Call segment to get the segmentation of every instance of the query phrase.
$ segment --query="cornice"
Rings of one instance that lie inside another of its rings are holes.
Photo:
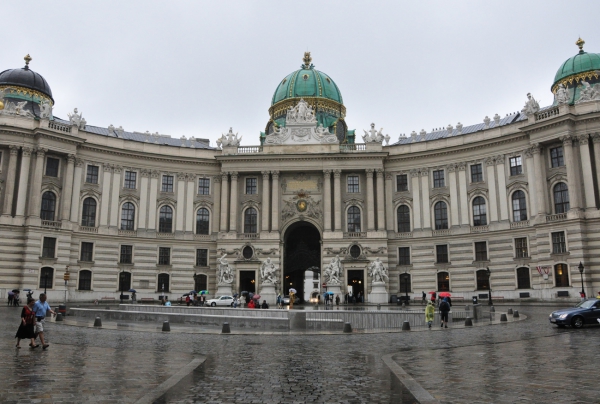
[[[143,154],[139,154],[129,153],[124,151],[110,150],[94,146],[84,144],[80,146],[80,150],[85,150],[94,152],[126,157],[127,158],[136,158],[153,161],[174,163],[189,164],[208,166],[214,166],[215,168],[219,167],[218,161],[212,159],[208,160],[200,159],[194,157],[190,157],[185,159],[178,157],[169,158],[156,156],[157,155]]]

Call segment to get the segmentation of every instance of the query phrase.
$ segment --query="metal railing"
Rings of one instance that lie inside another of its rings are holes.
[[[362,151],[366,151],[366,144],[362,143],[362,144],[353,143],[355,144],[340,144],[340,152],[351,152]]]

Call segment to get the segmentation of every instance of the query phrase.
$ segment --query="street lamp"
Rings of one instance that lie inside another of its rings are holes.
[[[486,269],[486,270],[488,278],[488,287],[489,291],[488,298],[489,299],[488,302],[489,306],[493,306],[492,298],[491,279],[491,272],[488,266]]]
[[[584,266],[580,260],[580,262],[578,268],[579,271],[581,276],[581,280],[582,286],[581,295],[582,299],[585,298],[584,286],[583,282],[583,278]]]

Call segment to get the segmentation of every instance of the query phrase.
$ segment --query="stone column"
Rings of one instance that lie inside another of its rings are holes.
[[[271,171],[272,177],[272,204],[271,211],[272,209],[271,231],[278,232],[279,230],[279,214],[280,216],[279,207],[279,199],[280,195],[279,182],[279,177],[280,171]]]
[[[76,159],[75,164],[73,184],[73,190],[71,200],[70,221],[74,223],[80,223],[79,211],[80,207],[80,198],[81,186],[83,171],[84,161],[80,159]]]
[[[149,191],[148,187],[150,171],[143,168],[140,173],[141,178],[140,183],[140,203],[138,217],[138,229],[146,229],[147,225],[148,205],[148,195]]]
[[[545,169],[541,153],[543,149],[538,144],[534,144],[530,149],[533,157],[533,161],[535,182],[535,192],[537,207],[538,214],[545,216],[548,213],[546,203],[545,192],[546,182],[544,177]]]
[[[537,199],[538,197],[536,183],[536,176],[535,172],[536,170],[533,157],[533,151],[531,147],[523,151],[525,158],[529,195],[529,203],[527,207],[528,209],[529,217],[534,217],[538,215],[538,209],[540,209],[540,205]]]
[[[424,168],[420,170],[421,182],[422,201],[423,219],[423,228],[431,228],[431,220],[430,197],[430,186],[428,174],[429,174],[429,168]]]
[[[579,142],[581,163],[582,169],[585,198],[585,206],[586,210],[596,210],[594,187],[594,182],[591,161],[589,146],[589,139],[588,135],[582,135],[578,137]]]
[[[498,187],[499,197],[500,216],[500,220],[507,221],[509,217],[509,213],[506,183],[505,160],[505,155],[501,155],[496,157],[496,170]]]
[[[324,175],[323,190],[323,197],[324,219],[324,231],[331,231],[331,174],[331,170],[327,169],[323,171]]]
[[[574,139],[570,136],[565,136],[561,138],[563,144],[564,154],[564,158],[567,168],[568,187],[570,203],[570,210],[577,211],[575,210],[580,210],[581,206],[580,197],[580,187],[577,169],[576,166],[575,155],[572,144]]]
[[[238,202],[238,182],[237,184],[238,176],[238,172],[231,172],[231,188],[230,213],[230,217],[229,232],[237,232],[237,224]]]
[[[270,205],[269,200],[270,194],[269,190],[270,186],[270,171],[262,171],[262,195],[261,230],[263,232],[269,232],[269,217],[270,212],[269,205]]]
[[[178,232],[183,232],[184,230],[185,201],[185,197],[186,173],[177,173],[177,177],[178,181],[177,186],[177,198],[175,222],[175,230]]]
[[[600,133],[594,133],[592,136],[593,145],[594,149],[594,154],[596,171],[600,170]],[[596,175],[597,182],[596,186],[600,191],[600,175]]]
[[[185,232],[192,233],[194,232],[194,225],[196,218],[194,212],[194,195],[196,195],[198,191],[197,190],[198,185],[197,178],[195,174],[190,173],[185,175],[186,181],[186,192],[185,209],[185,213],[184,224]]]
[[[152,170],[150,174],[150,188],[149,192],[148,215],[148,222],[147,229],[156,230],[157,209],[158,187],[158,183],[160,175],[160,172],[156,170]]]
[[[374,196],[373,177],[374,169],[366,169],[366,199],[367,221],[367,231],[375,231],[374,214],[374,209],[375,209],[373,200]]]
[[[25,207],[27,203],[27,199],[29,178],[29,173],[31,162],[31,154],[33,149],[29,147],[22,147],[22,155],[18,189],[16,209],[16,216],[25,216]]]
[[[495,158],[489,158],[485,160],[487,176],[488,184],[488,209],[489,217],[488,224],[491,222],[497,222],[498,220],[497,194],[496,187],[495,164]]]
[[[228,172],[222,172],[221,175],[222,180],[221,187],[221,199],[220,222],[220,232],[227,232],[227,221],[228,211],[229,193]]]
[[[448,178],[448,183],[450,194],[450,201],[451,205],[450,209],[451,217],[451,222],[452,226],[457,226],[460,224],[459,215],[460,207],[458,199],[458,191],[456,175],[457,164],[451,164],[447,166]]]
[[[211,192],[214,197],[214,202],[212,214],[211,216],[212,232],[218,233],[220,228],[221,196],[221,175],[216,175],[212,177],[212,186]]]
[[[419,170],[410,170],[411,182],[411,187],[413,202],[413,216],[414,230],[422,229],[421,212],[421,200],[420,195],[419,174]]]
[[[101,226],[107,226],[109,222],[109,217],[108,217],[110,202],[110,188],[112,167],[109,163],[103,166],[102,187],[101,203],[100,206],[100,218],[99,222]]]
[[[115,166],[113,170],[112,183],[112,191],[110,197],[110,226],[120,228],[120,212],[119,203],[120,189],[122,188],[121,179],[122,166]]]
[[[393,193],[393,179],[394,175],[389,172],[385,172],[385,199],[386,221],[386,227],[388,231],[394,231],[394,224],[393,203],[392,199]]]
[[[385,231],[385,216],[384,193],[384,173],[383,169],[377,169],[376,173],[377,177],[377,229],[379,231]]]
[[[470,226],[469,215],[468,197],[467,190],[467,175],[466,171],[467,163],[458,163],[457,167],[459,172],[457,173],[459,186],[460,210],[460,222],[461,226],[465,225],[466,226]]]
[[[35,168],[33,180],[31,186],[30,197],[29,216],[40,217],[41,186],[44,169],[45,154],[48,150],[43,148],[38,148],[36,154],[37,155]]]
[[[16,169],[19,147],[14,145],[9,146],[10,150],[8,168],[5,195],[3,210],[3,216],[12,216],[12,211],[14,196],[15,185],[16,175]]]
[[[337,169],[333,170],[334,182],[334,196],[333,200],[334,208],[334,231],[341,231],[342,227],[341,196],[341,185],[340,180],[341,174],[341,170]]]
[[[64,186],[63,194],[61,199],[62,207],[61,220],[70,220],[71,201],[73,192],[74,180],[74,167],[76,158],[74,154],[69,154],[67,158],[67,168],[65,178],[63,182]]]

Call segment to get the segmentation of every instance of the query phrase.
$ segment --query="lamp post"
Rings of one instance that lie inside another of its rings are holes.
[[[123,297],[124,277],[124,269],[122,269],[119,277],[120,281],[120,302],[122,305],[123,301]]]
[[[584,287],[583,278],[584,266],[580,260],[580,262],[578,268],[579,271],[581,276],[581,283],[582,285],[581,296],[583,300],[585,297]]]
[[[69,266],[67,265],[65,269],[65,273],[64,273],[63,277],[65,284],[65,297],[64,301],[66,305],[67,300],[68,282],[70,279]]]
[[[493,306],[492,298],[491,279],[491,272],[488,266],[486,269],[486,270],[488,278],[488,287],[489,291],[488,298],[489,299],[488,302],[489,306]]]

